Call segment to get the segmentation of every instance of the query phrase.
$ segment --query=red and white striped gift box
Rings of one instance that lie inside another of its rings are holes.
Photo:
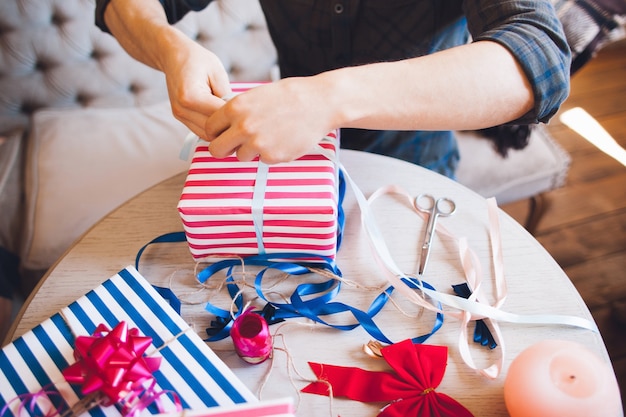
[[[178,206],[188,243],[194,259],[217,258],[282,253],[301,253],[334,258],[336,251],[338,222],[337,191],[337,156],[338,146],[337,134],[333,132],[323,138],[318,149],[294,161],[272,165],[259,164],[258,160],[243,163],[233,156],[222,159],[213,158],[205,144],[200,144],[196,149]],[[264,165],[265,174],[259,176],[259,165]]]

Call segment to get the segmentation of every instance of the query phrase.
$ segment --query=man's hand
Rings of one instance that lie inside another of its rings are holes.
[[[227,73],[218,57],[197,43],[175,27],[169,24],[162,5],[156,0],[111,0],[106,9],[104,17],[108,27],[126,51],[136,59],[164,73],[166,77],[168,92],[174,116],[200,137],[205,138],[204,129],[206,118],[223,105],[221,98],[230,93],[230,86]]]
[[[293,160],[309,152],[333,127],[330,121],[332,115],[324,98],[320,96],[320,89],[315,87],[315,77],[286,79],[254,88],[233,98],[206,120],[205,137],[210,143],[209,147],[211,154],[217,157],[225,157],[235,153],[241,161],[250,161],[258,155],[261,161],[270,164]]]
[[[163,70],[165,74],[170,102],[174,116],[201,138],[206,139],[205,126],[207,118],[224,105],[224,100],[220,99],[231,93],[229,78],[219,58],[214,54],[193,41],[184,41],[184,47],[179,49],[164,62]]]

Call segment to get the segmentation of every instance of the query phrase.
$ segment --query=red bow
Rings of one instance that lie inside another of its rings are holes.
[[[471,413],[457,401],[446,395],[435,391],[444,376],[447,360],[447,347],[428,345],[414,344],[409,340],[382,348],[382,355],[395,372],[375,372],[360,369],[313,363],[309,363],[319,382],[311,383],[302,390],[303,392],[323,395],[330,395],[329,383],[332,387],[332,394],[364,402],[388,402],[389,404],[380,412],[379,417],[435,416],[440,417],[474,417]]]
[[[63,371],[64,378],[70,383],[82,384],[82,391],[84,395],[99,391],[106,395],[104,406],[139,397],[144,390],[143,384],[147,381],[153,381],[153,372],[159,368],[161,357],[144,357],[143,354],[153,340],[149,337],[139,336],[136,328],[129,329],[127,323],[122,321],[110,331],[104,324],[99,324],[92,336],[80,336],[76,338],[74,356],[77,361]]]

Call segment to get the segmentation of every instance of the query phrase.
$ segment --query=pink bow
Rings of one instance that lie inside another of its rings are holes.
[[[129,329],[127,323],[123,321],[110,330],[103,324],[99,324],[92,336],[80,336],[76,338],[74,356],[77,361],[63,371],[64,378],[70,383],[82,384],[82,393],[86,395],[98,391],[104,394],[105,398],[102,404],[106,406],[124,401],[128,403],[139,398],[146,389],[143,384],[150,381],[150,387],[154,387],[154,378],[152,374],[160,367],[161,357],[148,357],[142,356],[153,340],[149,337],[139,336],[136,328]]]

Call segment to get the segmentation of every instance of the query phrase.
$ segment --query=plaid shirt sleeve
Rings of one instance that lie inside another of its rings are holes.
[[[496,42],[504,46],[517,58],[532,86],[535,98],[534,110],[510,124],[522,124],[546,122],[558,111],[559,107],[569,94],[570,70],[571,53],[561,24],[550,0],[514,0],[504,1],[482,0],[465,0],[464,5],[469,29],[475,41],[488,40]]]
[[[571,53],[561,24],[550,0],[462,0],[469,29],[475,41],[488,40],[497,42],[506,47],[517,58],[532,86],[535,98],[535,106],[533,110],[510,124],[528,124],[548,121],[556,112],[569,93],[570,69]],[[201,10],[209,4],[212,0],[160,0],[171,24],[177,21],[190,11]],[[109,0],[97,0],[96,15],[96,23],[103,31],[108,31],[103,19],[103,14]],[[307,20],[307,27],[315,28],[315,23],[309,22],[312,18],[307,15],[298,17]],[[426,0],[415,0],[415,7],[426,4]],[[444,7],[451,7],[456,1],[452,0]],[[311,64],[311,58],[306,58],[304,63]],[[289,38],[289,34],[282,32],[282,36]],[[279,7],[273,2],[267,2],[274,7]],[[416,8],[413,12],[417,13],[423,9]]]

